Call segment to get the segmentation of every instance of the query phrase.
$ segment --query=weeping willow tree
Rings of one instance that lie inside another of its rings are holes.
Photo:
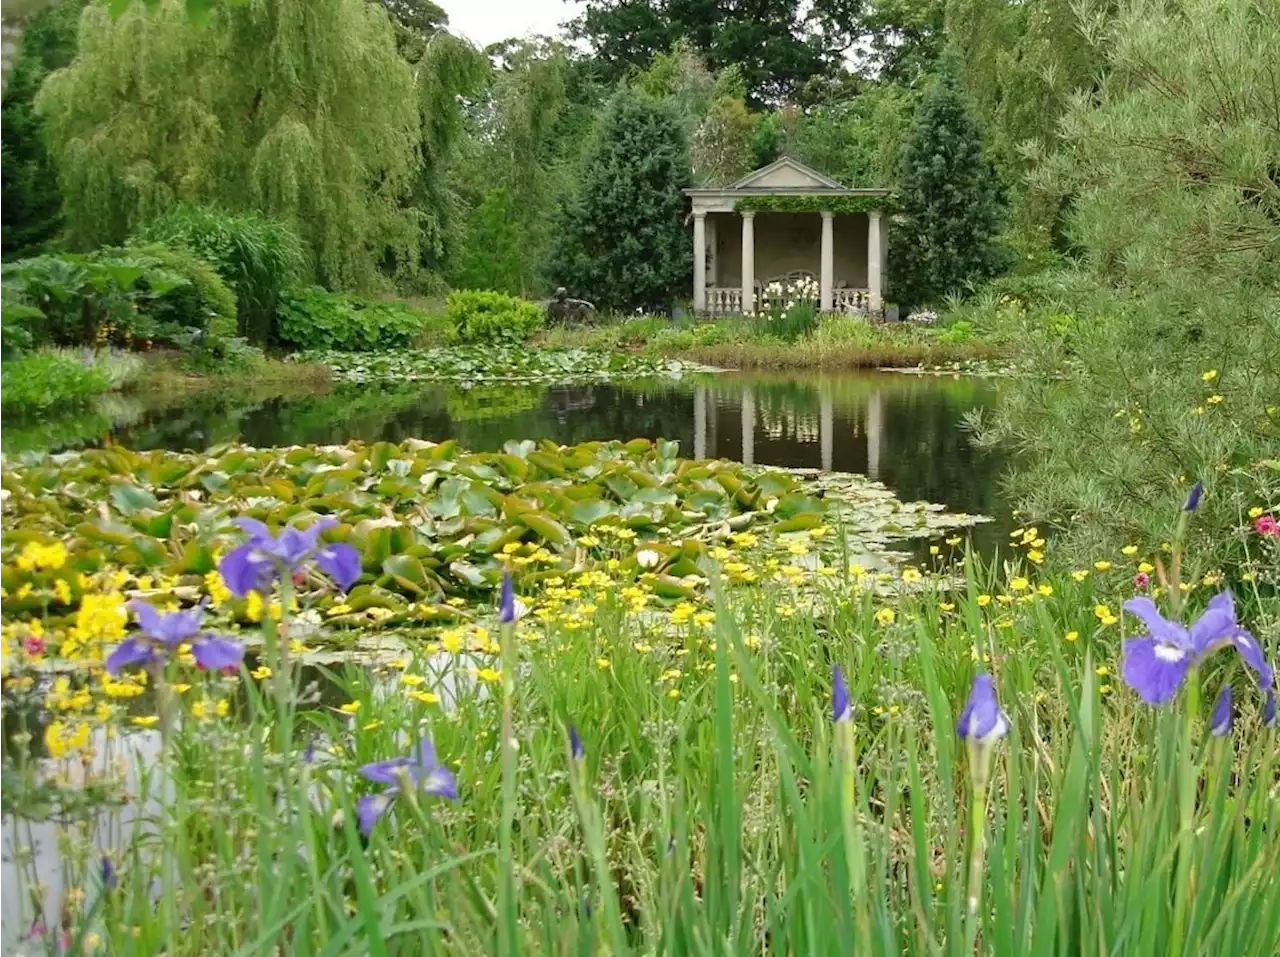
[[[420,212],[407,202],[418,169],[421,138],[419,95],[411,67],[399,53],[386,11],[363,0],[256,0],[216,8],[207,27],[192,26],[181,2],[166,0],[151,12],[135,6],[114,22],[102,6],[88,7],[81,21],[79,56],[71,66],[50,76],[37,100],[59,166],[68,241],[80,247],[119,242],[144,221],[183,201],[259,211],[290,222],[307,245],[315,278],[335,288],[362,287],[376,283],[378,263],[395,262],[397,270],[420,262]]]

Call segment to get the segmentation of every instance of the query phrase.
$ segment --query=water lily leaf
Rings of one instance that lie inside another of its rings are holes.
[[[408,555],[394,555],[382,561],[382,570],[394,580],[397,585],[418,597],[425,597],[441,592],[438,581],[430,576],[419,559]]]
[[[159,508],[159,503],[155,496],[149,492],[131,485],[114,485],[111,490],[111,499],[118,511],[127,516],[132,516],[144,510],[155,510]]]
[[[598,498],[576,502],[569,507],[568,516],[572,521],[581,525],[589,526],[615,513],[614,508],[607,503]]]
[[[815,513],[804,513],[778,523],[772,527],[779,535],[791,532],[808,530],[817,527],[822,524],[822,516]]]
[[[676,504],[678,500],[677,494],[669,489],[657,487],[639,488],[630,499],[632,503],[667,506]]]
[[[393,611],[403,611],[407,609],[407,603],[401,597],[371,585],[365,584],[356,587],[346,597],[344,601],[354,612],[359,612],[374,608],[383,608]]]
[[[462,496],[462,502],[468,514],[475,515],[497,515],[503,498],[500,494],[485,486],[472,486],[465,491]]]
[[[663,574],[654,576],[653,592],[661,598],[693,598],[697,590],[687,583],[670,575]]]
[[[638,490],[638,486],[626,475],[616,474],[608,477],[605,481],[606,486],[623,502],[629,502]]]
[[[803,513],[819,513],[823,511],[824,507],[823,503],[817,499],[800,493],[792,493],[781,496],[774,510],[774,514],[783,519],[792,518]]]
[[[396,456],[399,450],[396,446],[389,442],[382,441],[375,443],[369,447],[365,457],[365,462],[369,471],[374,472],[382,471],[390,460]]]
[[[473,565],[462,561],[455,561],[448,564],[449,571],[456,577],[477,588],[482,587],[486,584],[486,579],[483,573]]]
[[[572,537],[566,528],[546,512],[529,511],[518,516],[521,522],[548,542],[561,546],[567,545],[572,541]]]

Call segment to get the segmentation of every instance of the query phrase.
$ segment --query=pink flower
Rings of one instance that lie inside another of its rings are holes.
[[[1150,579],[1149,574],[1145,572],[1139,572],[1135,575],[1134,582],[1134,587],[1140,590],[1144,589],[1149,585]]]
[[[1262,515],[1257,518],[1254,523],[1255,530],[1262,536],[1275,537],[1280,537],[1280,523],[1271,515]]]

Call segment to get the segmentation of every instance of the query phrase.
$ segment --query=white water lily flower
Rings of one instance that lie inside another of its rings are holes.
[[[652,549],[642,549],[636,552],[637,563],[644,568],[652,568],[658,565],[661,560],[661,554]]]

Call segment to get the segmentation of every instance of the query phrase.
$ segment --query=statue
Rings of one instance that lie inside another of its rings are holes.
[[[546,311],[548,322],[553,323],[590,322],[595,314],[595,309],[592,303],[587,301],[568,297],[566,288],[562,286],[557,289],[552,300],[547,304]]]

